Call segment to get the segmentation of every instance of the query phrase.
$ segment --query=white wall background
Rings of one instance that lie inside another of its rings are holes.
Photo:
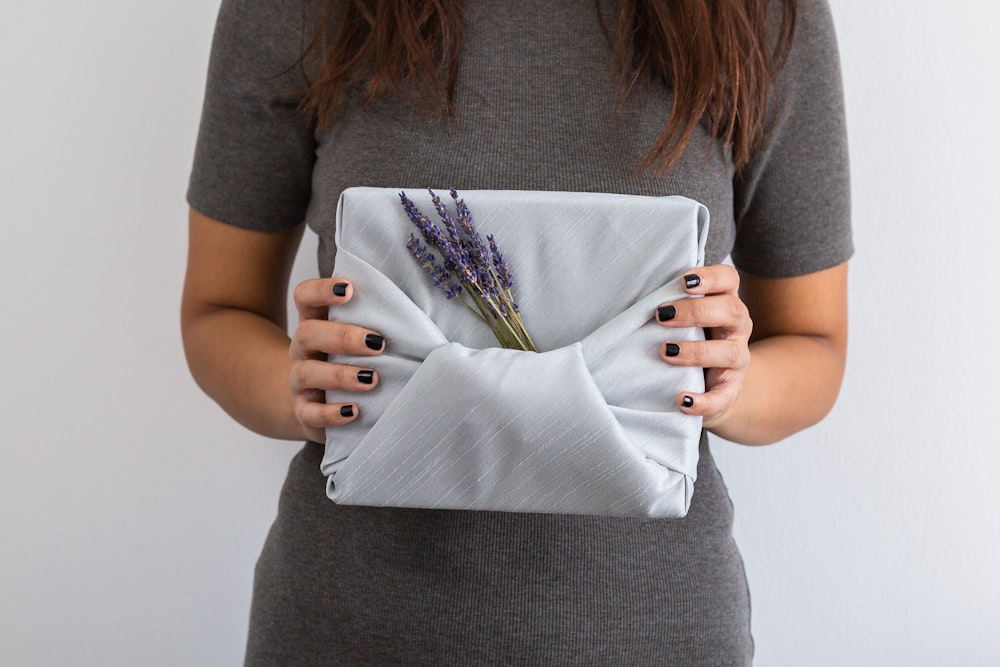
[[[298,445],[264,440],[231,423],[191,382],[183,362],[177,318],[186,242],[184,199],[216,2],[145,3],[114,0],[44,3],[13,0],[0,6],[0,291],[0,434],[0,663],[7,665],[235,665],[241,661],[253,565],[273,515],[286,462]],[[852,352],[842,397],[833,415],[819,426],[770,449],[746,449],[720,442],[715,449],[737,507],[737,531],[751,582],[758,666],[1000,665],[1000,437],[998,433],[998,287],[1000,49],[996,40],[1000,6],[986,0],[953,3],[832,0],[841,40],[852,151],[857,252],[852,268]],[[303,279],[315,269],[308,240],[295,274]]]

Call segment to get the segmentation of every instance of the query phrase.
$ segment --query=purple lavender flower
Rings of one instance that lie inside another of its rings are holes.
[[[481,236],[475,227],[471,212],[461,197],[453,187],[450,191],[451,197],[455,200],[458,217],[458,223],[462,228],[468,241],[469,253],[481,271],[489,272],[490,264],[490,256],[489,251]]]
[[[442,289],[450,300],[464,293],[471,303],[462,298],[458,299],[493,330],[499,342],[506,348],[537,351],[518,314],[519,309],[510,292],[514,280],[492,234],[487,236],[488,244],[484,242],[477,230],[470,210],[453,187],[450,193],[455,202],[456,216],[453,216],[441,199],[433,190],[428,189],[432,203],[444,227],[444,231],[429,220],[403,192],[399,193],[401,203],[408,217],[420,231],[428,246],[423,246],[415,235],[411,234],[407,247],[416,260],[427,270],[435,287]],[[442,255],[442,265],[430,249],[436,248]]]
[[[497,245],[493,235],[488,235],[487,237],[492,258],[492,265],[496,272],[499,283],[505,290],[510,290],[513,285],[513,277]]]
[[[415,235],[411,234],[406,246],[418,263],[426,269],[430,275],[434,286],[444,291],[447,299],[452,299],[458,296],[462,289],[460,285],[451,284],[451,273],[437,264],[435,255],[426,247],[420,244]]]
[[[456,222],[445,205],[443,203],[438,195],[432,190],[428,188],[428,192],[431,196],[431,201],[449,234],[450,238],[453,243],[461,244],[462,240],[459,234]]]
[[[405,195],[405,191],[399,194],[403,206],[409,218],[420,230],[426,242],[431,245],[440,248],[442,244],[446,244],[447,240],[439,228],[432,223],[426,215],[422,214],[412,201]]]

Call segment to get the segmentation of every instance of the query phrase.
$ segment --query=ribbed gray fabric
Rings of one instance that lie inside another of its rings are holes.
[[[780,81],[780,108],[766,146],[737,180],[726,152],[698,130],[684,158],[665,179],[633,172],[667,118],[670,92],[640,83],[620,115],[610,56],[591,3],[562,0],[541,3],[469,0],[457,100],[459,121],[437,121],[389,99],[367,110],[350,100],[331,131],[317,135],[286,93],[304,85],[303,72],[270,79],[294,60],[303,45],[304,11],[313,4],[299,0],[224,0],[213,48],[205,107],[188,198],[191,206],[218,220],[252,229],[288,229],[305,219],[320,237],[320,274],[332,271],[335,210],[341,190],[351,185],[449,184],[461,189],[551,190],[687,196],[708,206],[712,220],[706,262],[715,263],[731,253],[739,268],[759,276],[790,276],[820,270],[845,261],[851,253],[845,136],[835,39],[826,0],[803,0],[795,48]],[[256,570],[247,665],[397,664],[609,664],[738,665],[750,664],[749,604],[741,561],[731,536],[732,507],[704,442],[690,512],[684,520],[661,520],[336,506],[325,496],[320,445],[307,444],[291,465],[275,521]],[[575,277],[585,292],[587,273]]]
[[[742,563],[732,537],[732,507],[707,445],[703,442],[693,503],[686,519],[646,519],[337,506],[323,495],[324,476],[318,471],[323,447],[310,443],[293,459],[281,496],[278,513],[257,565],[247,659],[248,665],[497,665],[746,665],[750,663],[749,600]]]

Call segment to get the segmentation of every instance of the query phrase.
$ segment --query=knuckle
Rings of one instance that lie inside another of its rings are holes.
[[[311,357],[316,351],[316,327],[312,320],[304,320],[298,324],[292,336],[290,348],[290,356],[294,359],[306,359]]]
[[[331,327],[331,334],[332,342],[337,345],[339,351],[345,351],[355,348],[354,342],[358,338],[354,327],[339,325]]]
[[[320,354],[344,354],[358,349],[357,341],[358,337],[353,327],[325,320],[308,319],[300,322],[296,329],[292,339],[299,347],[299,354],[303,357],[308,357]]]
[[[750,351],[748,345],[744,344],[739,344],[739,357],[738,368],[743,369],[749,367],[751,359]]]
[[[708,344],[704,343],[697,343],[688,346],[690,350],[689,355],[690,360],[697,366],[704,366],[707,364],[708,356]]]
[[[743,346],[735,342],[730,342],[726,349],[726,368],[741,368],[745,365],[744,358],[744,350]]]
[[[290,359],[294,360],[302,358],[302,351],[300,343],[298,338],[293,334],[289,347],[288,353]]]
[[[308,403],[302,396],[296,398],[294,411],[297,419],[303,424],[312,428],[316,427],[312,420],[310,407]]]
[[[310,293],[313,281],[310,279],[298,283],[293,290],[293,301],[297,306],[308,305],[309,301],[309,293]]]
[[[303,344],[314,337],[316,329],[316,325],[315,320],[306,319],[299,322],[293,335],[293,339]]]
[[[296,380],[301,391],[309,392],[312,399],[316,400],[319,392],[325,391],[326,387],[323,381],[323,377],[325,373],[327,362],[315,360],[307,360],[298,364],[296,371]]]
[[[745,304],[741,299],[734,295],[729,295],[727,298],[727,313],[731,321],[742,322],[749,318],[749,312]]]
[[[699,299],[690,299],[688,305],[688,320],[694,323],[702,322],[706,321],[709,309],[706,305],[707,300],[703,298]]]
[[[306,387],[307,381],[303,363],[295,362],[292,366],[290,373],[290,385],[294,393],[299,393],[302,389]]]

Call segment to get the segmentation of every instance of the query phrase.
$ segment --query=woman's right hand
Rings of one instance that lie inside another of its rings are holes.
[[[327,362],[328,355],[376,356],[385,350],[385,339],[379,334],[363,327],[328,321],[328,308],[346,303],[353,297],[353,285],[346,279],[334,277],[326,279],[309,279],[298,284],[294,291],[294,301],[299,317],[299,324],[291,340],[289,352],[291,359],[290,385],[294,398],[295,415],[308,439],[317,442],[325,442],[325,427],[345,425],[358,417],[359,409],[356,403],[325,404],[325,391],[330,390],[353,392],[370,391],[378,385],[378,375],[372,368]]]

